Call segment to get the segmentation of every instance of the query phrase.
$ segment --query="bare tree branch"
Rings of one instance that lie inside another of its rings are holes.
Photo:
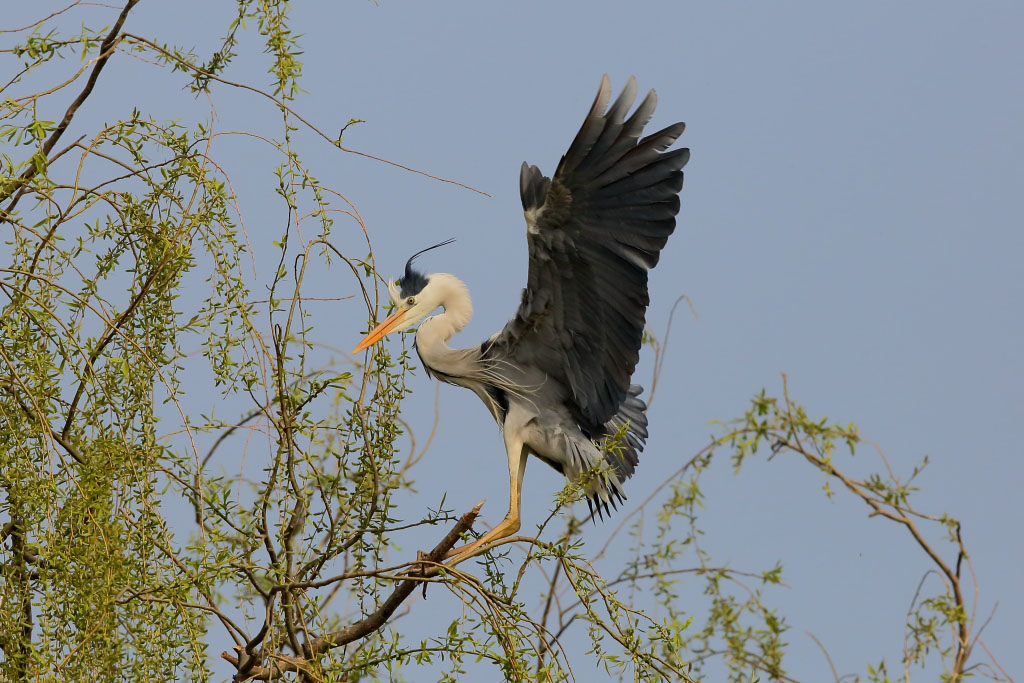
[[[438,575],[444,566],[439,564],[447,552],[452,549],[464,533],[470,530],[483,504],[482,500],[471,510],[463,515],[442,540],[420,560],[421,568],[410,573],[410,577],[401,582],[379,608],[356,623],[314,639],[302,648],[308,654],[303,658],[283,658],[269,667],[258,666],[260,657],[247,655],[244,649],[237,648],[239,657],[224,651],[221,657],[239,668],[233,680],[239,681],[252,680],[273,680],[288,672],[302,672],[308,667],[309,663],[330,650],[364,638],[383,627],[401,604],[422,584],[420,580]]]

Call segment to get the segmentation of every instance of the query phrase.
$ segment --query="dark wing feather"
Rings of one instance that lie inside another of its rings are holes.
[[[647,271],[658,263],[660,251],[674,230],[688,149],[666,151],[685,129],[681,122],[641,139],[642,131],[656,108],[656,94],[652,89],[629,118],[625,118],[636,96],[636,79],[630,78],[619,97],[608,107],[610,83],[605,75],[591,110],[551,180],[534,167],[523,163],[520,180],[521,199],[528,223],[529,275],[518,313],[492,341],[490,346],[518,362],[539,368],[571,389],[574,415],[586,431],[598,435],[629,394],[630,378],[637,364],[648,302]]]

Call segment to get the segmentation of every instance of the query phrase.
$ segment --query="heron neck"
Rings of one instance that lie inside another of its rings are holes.
[[[418,327],[417,341],[425,345],[441,344],[445,345],[449,339],[466,326],[472,317],[473,309],[468,289],[462,281],[452,275],[444,273],[437,273],[430,276],[431,284],[436,286],[438,295],[439,304],[445,312],[427,319]]]

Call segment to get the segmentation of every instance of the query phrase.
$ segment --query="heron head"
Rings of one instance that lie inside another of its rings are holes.
[[[403,277],[399,281],[389,280],[387,284],[389,294],[395,309],[393,313],[366,336],[352,352],[355,353],[363,350],[391,333],[404,331],[416,325],[442,304],[439,295],[431,286],[431,277],[412,268],[413,260],[424,252],[448,244],[454,240],[450,239],[422,250],[410,257],[406,264]]]

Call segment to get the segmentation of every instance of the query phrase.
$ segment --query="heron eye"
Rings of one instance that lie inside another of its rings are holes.
[[[406,300],[406,304],[410,306],[414,305],[415,303],[415,298],[413,297],[408,297]]]

